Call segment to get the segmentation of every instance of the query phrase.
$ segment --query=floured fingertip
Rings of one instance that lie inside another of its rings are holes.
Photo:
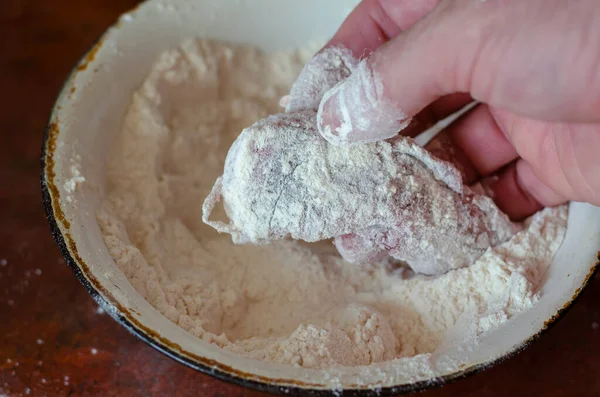
[[[361,61],[355,71],[345,80],[326,92],[319,106],[317,118],[318,130],[325,139],[335,145],[345,145],[378,141],[392,138],[409,125],[411,118],[385,98],[383,83],[377,73],[373,70],[368,58]]]

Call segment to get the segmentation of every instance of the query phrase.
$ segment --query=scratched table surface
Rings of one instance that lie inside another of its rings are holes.
[[[45,125],[55,97],[72,66],[96,38],[123,12],[135,6],[135,0],[0,0],[0,123],[1,127],[0,156],[0,396],[199,396],[259,396],[264,394],[217,380],[181,365],[141,342],[100,310],[65,264],[52,239],[42,210],[39,177],[40,146]],[[578,302],[558,324],[524,352],[484,372],[441,388],[423,392],[422,397],[447,396],[585,396],[600,395],[600,283],[596,277]]]

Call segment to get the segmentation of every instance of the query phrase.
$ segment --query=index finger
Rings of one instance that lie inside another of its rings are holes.
[[[361,57],[372,51],[410,27],[439,4],[441,0],[363,0],[350,14],[334,36],[326,46],[341,45],[351,50],[355,56]]]

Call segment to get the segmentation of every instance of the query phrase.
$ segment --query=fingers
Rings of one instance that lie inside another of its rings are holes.
[[[437,122],[447,117],[461,109],[473,101],[473,99],[469,93],[454,93],[445,96],[438,99],[422,111],[419,115],[423,113],[427,113],[432,121]]]
[[[338,31],[326,46],[341,45],[351,50],[356,57],[363,57],[376,49],[385,42],[399,33],[400,29],[389,17],[381,6],[381,3],[377,0],[363,0],[352,12],[346,19]]]
[[[445,137],[458,151],[458,161],[472,172],[468,180],[491,174],[502,168],[496,179],[485,180],[489,190],[495,193],[498,204],[513,217],[527,216],[542,205],[552,205],[568,199],[600,203],[600,181],[594,149],[600,146],[600,132],[597,127],[586,125],[552,125],[532,119],[590,122],[600,120],[600,70],[597,66],[597,49],[600,44],[600,12],[592,0],[583,0],[568,8],[560,0],[532,0],[525,2],[455,0],[451,2],[396,0],[365,0],[349,17],[331,43],[349,46],[357,56],[375,50],[350,77],[327,92],[319,106],[317,122],[320,133],[332,144],[340,145],[388,139],[407,127],[406,134],[414,135],[419,128],[428,126],[433,119],[429,105],[454,92],[470,92],[475,99],[494,105],[492,112],[486,107],[479,108],[450,128]],[[417,10],[411,15],[410,4]]]
[[[317,123],[320,133],[331,143],[338,145],[344,145],[382,140],[394,137],[401,128],[403,135],[414,137],[440,120],[459,110],[472,101],[471,95],[464,93],[455,93],[439,98],[414,117],[408,117],[393,105],[385,101],[379,101],[382,87],[371,72],[366,61],[362,61],[345,82],[337,85],[325,93],[319,107],[317,118]],[[335,105],[330,105],[329,101],[336,101]]]
[[[445,2],[415,23],[407,30],[379,48],[369,58],[362,60],[358,67],[350,77],[327,92],[321,102],[318,114],[318,127],[320,132],[330,143],[339,145],[380,140],[390,138],[409,125],[413,117],[428,105],[446,94],[455,92],[468,91],[468,84],[457,83],[456,72],[459,58],[463,65],[473,59],[482,40],[478,35],[464,34],[464,23],[458,24],[455,17],[443,18],[438,15],[453,14],[446,11],[447,5],[455,2]],[[468,50],[461,50],[462,58],[457,55],[459,44]],[[459,2],[468,8],[466,2]]]
[[[598,149],[600,145],[600,125],[592,123],[586,124],[548,123],[521,117],[507,111],[492,109],[493,116],[521,157],[530,164],[536,176],[553,191],[570,200],[583,201],[596,205],[600,205],[600,164],[598,160]]]
[[[440,98],[426,108],[414,117],[412,119],[408,126],[402,130],[402,135],[411,137],[415,137],[429,128],[434,126],[438,122],[460,110],[473,101],[473,100],[469,94],[461,93],[455,93]]]
[[[410,0],[363,0],[347,18],[333,38],[326,46],[340,45],[350,49],[356,57],[361,57],[376,49],[391,38],[395,37],[402,31],[407,29],[424,16],[438,4],[441,0],[422,0],[418,1]]]
[[[437,156],[454,164],[463,174],[466,183],[473,183],[480,177],[490,175],[519,157],[518,153],[496,122],[487,105],[479,105],[447,128],[431,141],[426,148]]]
[[[346,81],[327,92],[319,109],[319,130],[328,141],[337,145],[391,138],[407,126],[415,115],[439,97],[454,92],[470,92],[475,99],[520,115],[549,121],[590,122],[600,120],[600,70],[597,65],[600,42],[600,12],[591,0],[583,0],[567,8],[562,0],[532,0],[525,2],[455,0],[440,3],[415,23],[372,53]],[[392,11],[385,13],[391,19]]]
[[[544,207],[549,207],[561,204],[568,200],[551,189],[535,175],[530,164],[521,158],[519,160],[505,168],[497,175],[484,180],[482,183],[499,208],[513,220],[521,220],[526,217],[531,215]]]
[[[364,59],[345,82],[337,85],[324,95],[319,108],[317,123],[321,134],[330,142],[337,145],[374,141],[390,138],[409,125],[412,119],[405,114],[393,104],[381,100],[383,93],[382,82],[378,75],[374,74],[370,59]],[[409,28],[438,5],[441,0],[422,0],[417,6],[412,0],[365,0],[354,10],[328,45],[347,45],[356,56],[361,56],[379,47],[391,37],[397,36],[402,30]]]
[[[500,126],[487,105],[479,105],[447,128],[426,146],[433,154],[454,164],[462,172],[464,181],[469,184],[473,183],[481,177],[493,176],[483,179],[482,183],[488,193],[502,210],[512,219],[519,220],[534,213],[545,206],[553,206],[566,201],[565,197],[550,188],[536,176],[528,162],[519,158],[519,153],[509,138],[515,134],[519,136],[536,134],[531,125],[521,124],[511,121],[508,116],[498,116],[499,121],[510,125],[510,133],[504,133],[505,125]],[[537,141],[519,142],[519,146],[533,146]]]
[[[518,154],[516,150],[499,127],[491,114],[487,105],[480,105],[467,115],[449,127],[447,132],[451,137],[454,144],[461,149],[468,158],[475,169],[480,176],[487,176],[509,163],[518,158]]]
[[[313,108],[316,110],[325,92],[347,77],[355,70],[361,55],[369,53],[391,37],[398,35],[401,31],[408,28],[434,8],[442,0],[421,0],[417,2],[410,0],[363,0],[350,15],[336,34],[325,47],[310,61],[304,67],[293,86],[289,96],[282,98],[281,104],[287,112]],[[430,107],[431,111],[414,120],[411,130],[416,134],[436,122],[439,116],[444,117],[468,103],[464,94],[456,94],[442,99]]]
[[[504,27],[497,28],[480,54],[471,83],[474,97],[491,104],[495,107],[505,109],[517,114],[540,120],[559,122],[600,122],[600,70],[598,66],[600,42],[600,10],[594,0],[583,0],[569,3],[559,0],[534,0],[509,2],[492,0],[493,4],[505,3],[502,10]]]
[[[426,147],[435,154],[452,162],[464,172],[466,183],[472,183],[480,176],[492,176],[484,179],[482,183],[501,209],[514,219],[521,219],[546,206],[553,206],[569,200],[584,201],[599,205],[600,185],[599,170],[597,158],[597,149],[600,145],[600,126],[593,124],[571,124],[549,123],[523,118],[512,113],[480,105],[450,126]],[[448,159],[443,156],[453,157]]]
[[[360,62],[358,66],[348,78],[325,93],[320,103],[317,115],[317,127],[322,136],[331,143],[338,146],[376,141],[388,139],[394,136],[411,122],[411,117],[384,96],[384,86],[381,78],[373,68],[370,57]]]

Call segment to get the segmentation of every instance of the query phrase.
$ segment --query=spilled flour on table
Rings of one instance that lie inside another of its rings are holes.
[[[106,245],[114,259],[138,292],[170,320],[201,339],[246,357],[311,368],[367,365],[401,359],[409,377],[429,374],[429,355],[454,340],[457,323],[477,337],[534,305],[544,272],[564,237],[567,221],[567,206],[544,210],[526,222],[524,230],[505,243],[488,250],[471,266],[436,277],[419,276],[402,269],[345,264],[331,243],[308,244],[284,240],[261,246],[233,244],[229,235],[220,235],[202,222],[202,203],[217,176],[222,173],[226,152],[241,130],[259,119],[281,111],[278,102],[314,51],[310,50],[267,55],[253,48],[202,40],[190,40],[160,56],[143,85],[134,94],[122,128],[107,163],[107,193],[97,214]]]

